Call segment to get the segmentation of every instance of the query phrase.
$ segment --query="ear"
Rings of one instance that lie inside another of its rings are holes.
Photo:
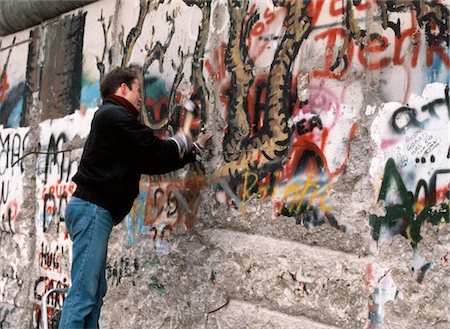
[[[121,95],[126,95],[128,87],[125,83],[122,83],[119,88],[119,91]]]

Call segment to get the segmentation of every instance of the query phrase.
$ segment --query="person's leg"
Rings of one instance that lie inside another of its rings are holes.
[[[73,255],[71,275],[72,285],[63,306],[63,308],[59,329],[71,328],[87,328],[86,319],[93,311],[98,303],[97,296],[101,274],[105,263],[109,237],[112,227],[112,219],[109,213],[104,209],[98,206],[77,198],[72,198],[67,208],[67,212],[66,216],[70,224],[69,231],[70,236],[73,242],[72,250]]]
[[[107,256],[105,256],[105,260],[101,269],[99,283],[97,291],[96,298],[97,302],[92,311],[86,318],[86,328],[96,328],[99,322],[100,316],[100,311],[103,304],[103,299],[106,294],[107,290],[106,271],[106,264]]]

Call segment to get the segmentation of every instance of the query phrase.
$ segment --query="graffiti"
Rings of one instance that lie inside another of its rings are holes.
[[[172,16],[166,14],[166,21],[170,24],[171,28],[165,41],[162,43],[158,41],[153,45],[153,40],[151,39],[149,43],[145,45],[145,50],[147,51],[143,66],[143,72],[147,72],[148,68],[154,61],[159,60],[159,72],[163,73],[164,58],[164,54],[166,53],[169,46],[175,33],[175,23],[176,13],[174,12]],[[152,35],[156,34],[155,33],[155,29],[153,27]]]
[[[20,209],[17,200],[13,200],[4,204],[3,201],[0,205],[1,222],[0,223],[0,231],[3,232],[14,234],[15,232],[14,226],[13,224],[17,217]]]
[[[42,328],[42,321],[41,304],[43,301],[42,299],[46,292],[56,288],[69,288],[68,284],[68,280],[64,275],[61,280],[52,279],[47,276],[40,276],[36,281],[34,287],[34,299],[39,302],[34,302],[33,323],[34,328]],[[47,308],[48,322],[49,328],[56,328],[58,327],[61,310],[65,299],[65,293],[53,293],[48,296],[46,303],[47,302],[48,307]]]
[[[175,72],[175,76],[169,89],[164,81],[159,78],[147,73],[148,69],[153,62],[159,61],[159,71],[163,74],[164,57],[175,33],[175,19],[179,14],[179,9],[173,11],[171,15],[166,12],[166,20],[170,26],[166,40],[162,43],[158,41],[153,44],[153,36],[148,44],[145,45],[146,54],[143,67],[144,77],[144,103],[147,109],[143,113],[143,119],[146,125],[153,129],[156,135],[163,138],[168,134],[173,135],[181,127],[184,120],[184,113],[178,104],[187,97],[198,103],[200,109],[206,109],[204,95],[208,95],[202,72],[202,59],[208,34],[209,20],[209,10],[210,6],[202,3],[196,5],[203,9],[203,15],[202,26],[199,31],[199,37],[193,55],[192,73],[191,78],[193,81],[191,85],[195,85],[199,89],[195,91],[187,82],[182,83],[184,76],[183,70],[189,56],[189,50],[183,50],[179,47],[177,53],[179,60],[178,66],[172,59],[172,68]],[[202,110],[200,110],[199,116],[205,119],[206,115]],[[152,35],[156,34],[153,28]]]
[[[60,118],[72,113],[81,106],[79,105],[81,90],[82,64],[82,56],[85,21],[87,12],[78,12],[77,14],[64,16],[56,22],[48,26],[46,30],[45,37],[47,44],[52,46],[45,47],[45,54],[40,70],[40,82],[39,95],[42,105],[45,110],[41,113],[41,121],[52,119]]]
[[[135,232],[140,235],[149,235],[157,243],[163,240],[168,240],[171,233],[177,231],[182,232],[193,227],[195,222],[195,214],[200,204],[200,200],[199,191],[206,183],[204,176],[200,173],[198,168],[191,168],[187,176],[182,180],[168,175],[160,177],[154,177],[142,176],[140,183],[140,191],[132,209],[126,219],[128,228],[130,244],[134,243],[134,236]]]
[[[73,168],[74,164],[70,157],[66,152],[62,152],[64,143],[68,142],[69,140],[68,136],[63,132],[59,134],[52,134],[50,135],[47,143],[41,146],[41,151],[47,154],[38,158],[38,167],[37,169],[38,175],[44,174],[43,183],[47,184],[52,176],[56,173],[60,182],[69,182],[69,180],[74,173],[74,169]]]
[[[422,106],[421,111],[411,107],[407,106],[403,106],[398,109],[393,113],[391,121],[392,127],[396,133],[401,134],[410,126],[417,128],[424,128],[429,120],[428,118],[421,120],[418,119],[419,114],[428,113],[430,117],[439,118],[436,109],[443,105],[446,105],[448,113],[449,119],[450,117],[449,90],[449,86],[447,84],[445,87],[445,97],[436,99]]]
[[[426,49],[426,65],[431,68],[434,62],[440,60],[446,67],[450,67],[450,58],[446,51],[449,44],[448,19],[449,12],[445,5],[433,1],[421,4],[417,1],[384,1],[380,2],[368,1],[357,5],[349,1],[334,1],[330,2],[329,12],[331,16],[343,16],[343,26],[333,26],[314,36],[315,41],[325,41],[325,58],[323,68],[314,70],[312,76],[333,79],[342,79],[354,62],[354,57],[358,60],[362,67],[369,70],[379,70],[391,64],[396,65],[405,65],[404,45],[409,41],[412,49],[409,65],[414,68],[418,65],[419,50],[423,45]],[[360,28],[355,17],[355,12],[368,10],[377,5],[381,8],[381,25],[384,30],[391,29],[396,37],[390,42],[386,36],[375,33],[369,33],[365,30]],[[312,1],[308,10],[312,18],[314,28],[320,28],[316,24],[321,13],[324,8],[324,1]],[[400,17],[394,22],[389,20],[390,14],[396,14],[402,12],[411,14],[411,26],[401,29]],[[426,45],[420,42],[425,34]],[[374,58],[369,61],[365,58]]]
[[[319,116],[314,116],[307,121],[307,119],[301,119],[296,125],[298,135],[303,135],[312,132],[316,126],[319,130],[323,130],[323,125],[321,120]]]
[[[2,124],[6,127],[19,127],[23,120],[23,114],[25,111],[23,110],[24,102],[25,82],[21,82],[10,89],[8,93],[3,102],[0,102],[0,124]]]
[[[20,160],[17,166],[13,164],[23,156],[25,148],[28,143],[28,129],[22,128],[16,129],[4,129],[0,135],[0,222],[0,231],[13,234],[15,233],[14,223],[19,213],[22,196],[22,178],[24,170],[23,164]]]
[[[180,108],[177,106],[171,110],[169,110],[169,104],[171,95],[171,91],[167,91],[165,82],[161,79],[156,77],[147,76],[144,81],[144,94],[145,92],[144,103],[146,108],[147,120],[150,128],[154,129],[156,135],[160,137],[164,137],[167,124],[168,124],[170,119],[171,123],[176,125],[174,127],[167,127],[168,130],[177,131],[179,123],[179,114]]]
[[[207,118],[207,100],[209,96],[209,92],[206,83],[203,71],[204,64],[203,59],[205,55],[205,50],[207,43],[210,29],[211,3],[200,1],[195,1],[196,6],[200,8],[202,13],[202,17],[196,42],[193,55],[191,68],[192,72],[190,81],[193,91],[189,96],[192,100],[198,104],[199,114],[198,112],[198,117],[201,122],[205,123]],[[199,123],[193,128],[195,136],[198,133]],[[188,1],[185,2],[189,5]]]
[[[47,304],[47,321],[48,329],[58,329],[62,311],[61,309]],[[42,310],[41,305],[37,303],[34,304],[33,321],[33,328],[42,329],[40,328],[46,329],[43,327]],[[63,295],[65,294],[59,293],[54,293],[50,295]]]
[[[137,257],[133,260],[128,257],[121,257],[120,260],[114,260],[114,262],[108,261],[106,267],[106,278],[110,283],[111,286],[117,286],[121,283],[124,278],[129,277],[131,278],[132,285],[134,286],[136,285],[135,278],[139,270],[139,263]]]
[[[6,127],[18,127],[21,123],[22,117],[22,109],[25,84],[24,82],[19,82],[18,84],[11,87],[12,82],[8,82],[8,73],[7,71],[10,60],[13,47],[16,43],[16,37],[14,37],[7,56],[6,60],[0,73],[0,123]]]
[[[155,10],[159,7],[159,2],[154,2],[150,3],[149,1],[140,0],[140,8],[139,12],[138,19],[135,25],[129,32],[126,38],[126,42],[123,50],[124,54],[122,61],[121,67],[126,67],[128,64],[135,44],[142,32],[142,27],[144,23],[145,19],[147,15],[150,10]]]
[[[270,197],[274,203],[274,211],[275,217],[280,214],[295,217],[297,223],[308,227],[328,223],[337,228],[345,231],[344,227],[338,224],[330,208],[326,203],[326,197],[333,184],[332,183],[344,170],[349,157],[349,148],[356,131],[356,124],[350,124],[350,117],[346,119],[336,96],[324,87],[305,83],[306,92],[297,89],[298,97],[293,99],[289,105],[291,115],[287,117],[286,121],[290,137],[289,153],[284,157],[277,157],[263,166],[259,166],[265,155],[259,148],[254,151],[257,156],[254,161],[249,163],[250,170],[244,171],[242,159],[230,162],[227,173],[223,168],[220,172],[223,178],[229,175],[230,184],[221,183],[217,188],[216,197],[223,191],[231,197],[234,204],[242,209],[242,201],[246,202],[253,195],[263,198]],[[248,110],[249,139],[255,136],[271,136],[271,131],[263,131],[265,117],[264,106],[267,96],[267,84],[257,82],[256,93],[251,94]],[[340,166],[335,166],[331,171],[327,160],[326,151],[327,141],[331,132],[338,122],[341,129],[349,125],[347,150]],[[247,145],[248,150],[252,149]]]
[[[75,190],[75,184],[71,182],[69,183],[61,183],[59,179],[56,184],[46,185],[43,186],[42,194],[43,206],[42,220],[44,233],[49,231],[50,227],[56,227],[56,233],[65,233],[65,226],[61,227],[61,223],[65,222],[65,211],[67,204]]]
[[[2,72],[1,71],[0,80],[0,103],[4,103],[3,102],[6,98],[7,94],[6,93],[10,86],[8,82],[7,72],[6,71],[6,65],[7,67],[6,63],[5,65]]]
[[[57,288],[69,288],[67,278],[63,277],[62,281],[48,278],[47,276],[41,276],[36,281],[34,287],[34,298],[39,301],[40,301],[47,291]],[[49,296],[48,300],[48,304],[54,307],[62,308],[63,303],[65,298],[64,294],[54,294]]]
[[[61,273],[62,267],[61,268],[62,259],[68,259],[68,253],[67,249],[65,250],[64,246],[57,246],[53,248],[43,242],[42,243],[37,258],[38,265],[41,269]]]
[[[48,323],[48,329],[58,329],[61,315],[61,310],[51,306],[47,306],[47,315],[48,319],[47,325]],[[42,314],[41,308],[39,304],[34,304],[33,321],[33,328],[41,329],[42,328],[44,329],[43,325]]]
[[[378,199],[386,202],[386,213],[384,216],[370,215],[370,223],[373,228],[372,234],[375,241],[380,241],[383,228],[392,232],[392,235],[399,234],[408,239],[413,247],[415,248],[422,238],[420,234],[420,228],[425,221],[435,225],[445,224],[450,222],[449,211],[449,190],[438,191],[436,185],[439,176],[449,174],[450,169],[443,169],[435,171],[427,184],[424,180],[419,181],[415,191],[413,192],[407,190],[400,174],[396,167],[394,160],[391,157],[386,164],[384,175]],[[422,206],[415,213],[416,205],[420,201],[419,194],[423,190],[425,195]],[[398,200],[395,202],[390,202],[390,200]]]
[[[6,320],[8,317],[8,316],[13,314],[14,312],[14,308],[11,306],[4,306],[0,307],[0,328],[7,327],[5,326],[11,323],[6,322]]]
[[[262,19],[259,20],[260,16],[259,12],[256,9],[256,4],[253,4],[249,11],[250,18],[245,22],[248,24],[254,24],[247,38],[249,54],[250,59],[254,64],[261,57],[270,46],[273,40],[278,40],[282,34],[281,31],[282,22],[285,18],[286,14],[286,8],[277,8],[273,10],[266,7],[262,15]]]
[[[394,22],[388,20],[391,13],[400,12],[404,12],[409,9],[415,13],[419,26],[424,29],[427,42],[430,46],[438,46],[445,42],[449,46],[449,27],[448,23],[449,11],[447,7],[439,1],[432,1],[421,4],[420,2],[409,0],[411,1],[388,1],[379,5],[382,11],[383,23],[384,28],[389,27],[393,29],[397,36],[400,23],[398,21],[394,23]]]
[[[237,6],[230,9],[231,22],[230,31],[230,40],[226,56],[227,67],[232,74],[230,87],[233,91],[228,110],[228,128],[225,135],[223,145],[223,154],[226,164],[222,171],[229,172],[231,163],[240,162],[242,170],[247,170],[249,164],[258,163],[259,168],[274,158],[285,155],[289,138],[289,130],[287,123],[289,105],[290,83],[291,76],[288,72],[297,54],[303,39],[307,37],[310,30],[310,22],[302,2],[295,2],[287,5],[286,25],[288,30],[278,46],[269,75],[267,91],[268,96],[263,125],[255,136],[250,138],[251,127],[248,121],[247,114],[249,95],[253,82],[252,66],[248,58],[248,47],[240,42],[239,35],[244,35],[248,32],[243,29],[247,8]],[[270,139],[264,138],[268,135],[272,135]],[[256,159],[263,153],[262,159]],[[262,153],[254,151],[260,149]]]
[[[5,303],[14,304],[14,301],[17,296],[22,290],[23,286],[25,282],[19,274],[15,267],[15,266],[10,265],[4,267],[1,274],[0,281],[0,302]],[[9,296],[12,299],[8,299]]]
[[[369,323],[366,329],[384,329],[385,304],[389,301],[394,301],[397,299],[398,291],[391,275],[390,269],[383,268],[375,263],[367,265],[367,270],[366,287],[368,291],[368,304],[369,314],[368,312]]]
[[[103,36],[104,45],[102,55],[100,59],[97,55],[96,57],[97,67],[99,71],[100,75],[100,81],[102,81],[105,73],[105,68],[104,61],[108,50],[107,43],[107,36],[110,30],[112,22],[112,16],[109,16],[108,24],[106,26],[105,22],[105,18],[103,15],[103,8],[101,11],[100,17],[97,22],[100,22],[102,26]]]
[[[253,194],[263,199],[269,196],[274,204],[274,214],[296,217],[296,223],[308,227],[320,225],[327,223],[338,229],[345,231],[345,227],[340,225],[331,211],[331,207],[327,203],[327,196],[333,185],[331,181],[344,168],[345,164],[333,174],[328,169],[328,164],[322,153],[314,143],[309,143],[309,149],[304,145],[293,151],[291,155],[291,162],[284,167],[267,173],[266,177],[260,179],[257,171],[248,171],[232,179],[232,187],[222,183],[217,191],[216,196],[223,190],[229,195],[234,197],[234,202],[236,206],[242,207],[241,200],[245,202],[250,199]]]
[[[13,164],[19,160],[23,156],[28,140],[28,132],[24,134],[19,132],[0,134],[0,176],[4,176],[8,169],[12,170],[19,169],[22,174],[24,170],[22,162],[19,162],[19,166],[14,167]]]

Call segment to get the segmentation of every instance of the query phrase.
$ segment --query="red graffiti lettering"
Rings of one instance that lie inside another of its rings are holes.
[[[268,8],[264,10],[263,16],[264,20],[256,23],[251,30],[247,41],[249,52],[250,57],[255,64],[256,60],[257,60],[270,44],[272,38],[278,37],[274,35],[267,35],[266,37],[262,37],[263,33],[270,33],[270,27],[273,22],[279,17],[283,16],[287,13],[284,8],[280,8],[274,11],[273,11]]]
[[[383,68],[389,65],[392,59],[388,57],[384,57],[378,61],[370,62],[366,58],[366,57],[370,58],[370,55],[383,52],[388,48],[389,42],[387,38],[383,36],[377,35],[374,37],[369,39],[364,47],[360,47],[359,50],[358,57],[362,65],[370,70],[375,70]]]
[[[308,16],[312,18],[312,26],[314,27],[316,24],[320,15],[325,0],[317,0],[315,1],[311,1],[307,8],[307,12]]]
[[[331,0],[329,10],[331,16],[338,16],[343,15],[345,10],[346,10],[346,7],[342,7],[343,1],[341,0]]]
[[[253,36],[257,36],[261,35],[264,31],[265,27],[264,23],[260,22],[258,22],[253,28],[251,31],[251,35]]]
[[[417,29],[414,22],[411,27],[400,32],[400,38],[394,38],[391,44],[387,37],[377,34],[370,35],[365,42],[358,47],[357,56],[359,63],[365,68],[369,70],[379,70],[392,64],[397,65],[401,65],[405,64],[405,56],[402,51],[407,40],[411,40],[410,65],[413,69],[417,66],[420,46],[422,40],[421,31]],[[343,28],[337,27],[325,31],[315,36],[315,40],[326,40],[324,67],[313,71],[313,76],[319,78],[341,79],[347,73],[353,62],[355,47],[355,42]],[[431,67],[436,56],[440,59],[445,66],[450,67],[450,57],[442,45],[426,45],[426,66]],[[345,53],[342,53],[340,48],[345,48]],[[387,56],[391,49],[392,54]]]
[[[447,67],[450,67],[450,58],[446,52],[446,50],[440,45],[432,45],[427,48],[426,57],[426,63],[428,67],[431,67],[433,63],[433,58],[435,53],[436,53]]]
[[[5,99],[6,101],[6,91],[9,89],[10,85],[8,84],[7,73],[5,70],[1,73],[0,78],[0,102],[3,102]]]
[[[225,79],[226,75],[225,55],[227,46],[225,43],[222,43],[220,49],[214,49],[214,65],[208,60],[205,61],[205,67],[208,72],[208,74],[214,78],[216,82],[221,82]]]
[[[265,19],[265,24],[269,25],[270,24],[274,21],[276,17],[275,13],[268,8],[266,8],[263,15],[266,20]]]
[[[323,70],[313,70],[313,77],[318,77],[340,79],[348,70],[352,61],[353,57],[354,47],[354,41],[351,39],[349,42],[346,52],[347,59],[348,63],[341,72],[334,72],[337,70],[332,70],[333,64],[334,66],[336,60],[334,52],[336,48],[336,43],[337,37],[345,40],[347,32],[341,28],[333,28],[319,34],[315,38],[315,40],[327,39],[325,54],[325,64]]]

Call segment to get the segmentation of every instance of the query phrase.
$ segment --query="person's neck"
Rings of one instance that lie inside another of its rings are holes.
[[[132,104],[126,99],[116,94],[108,94],[110,95],[106,96],[105,100],[109,99],[121,105],[131,114],[137,119],[139,115],[139,112],[133,104]]]

